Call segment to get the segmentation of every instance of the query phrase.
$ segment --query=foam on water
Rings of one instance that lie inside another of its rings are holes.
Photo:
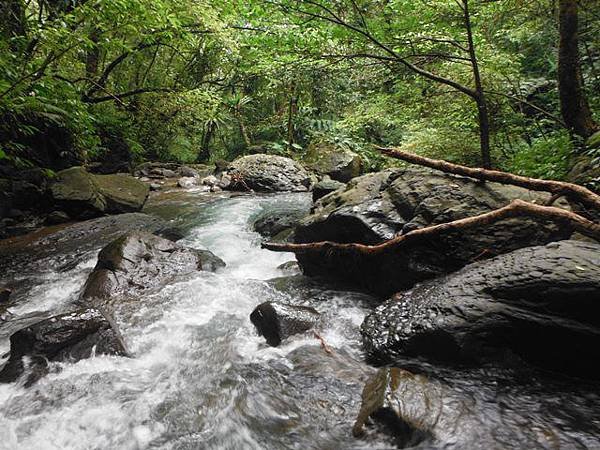
[[[294,258],[289,254],[275,253],[260,249],[260,238],[250,227],[253,218],[263,210],[279,203],[306,201],[306,197],[295,194],[273,197],[238,197],[198,207],[198,223],[182,243],[189,246],[208,249],[226,261],[227,267],[215,274],[202,272],[182,279],[158,291],[150,292],[134,304],[125,304],[117,309],[116,320],[134,358],[101,356],[73,363],[55,364],[51,373],[28,390],[16,384],[0,385],[0,448],[54,449],[231,448],[286,448],[293,442],[319,442],[313,432],[323,427],[322,419],[302,418],[305,393],[287,385],[285,372],[295,366],[286,358],[305,346],[314,348],[318,359],[322,353],[319,342],[309,334],[292,339],[275,349],[266,346],[249,322],[249,314],[258,303],[270,300],[294,301],[289,294],[278,290],[265,280],[283,275],[277,266]],[[45,274],[46,281],[34,289],[34,298],[15,312],[54,308],[73,299],[95,261],[84,261],[68,274]],[[341,348],[352,346],[357,353],[356,328],[349,332],[344,326],[357,327],[366,310],[337,294],[331,297],[329,309],[337,311],[342,321],[321,331],[330,346]],[[331,435],[348,435],[347,430],[332,431]],[[323,439],[330,440],[328,431]]]

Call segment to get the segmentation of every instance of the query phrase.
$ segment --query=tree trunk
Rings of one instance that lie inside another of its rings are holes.
[[[96,27],[90,34],[90,39],[94,44],[92,48],[87,51],[86,56],[86,77],[90,80],[95,79],[98,73],[99,64],[100,56],[100,50],[97,44],[98,42],[99,30]]]
[[[476,103],[478,111],[478,118],[480,141],[480,149],[482,161],[482,166],[486,169],[491,169],[490,138],[490,129],[489,116],[486,99],[483,88],[473,37],[471,20],[468,2],[468,0],[463,0],[463,4],[464,22],[467,34],[469,57],[471,63],[475,86],[475,91],[476,95],[474,99]]]
[[[25,7],[21,0],[5,0],[0,2],[0,19],[2,22],[1,28],[2,34],[5,38],[10,40],[14,38],[26,35],[26,24]],[[10,46],[13,51],[17,51],[19,46],[14,42],[11,42]]]
[[[293,149],[294,139],[294,124],[293,120],[297,107],[296,86],[294,81],[292,84],[288,108],[287,133],[288,151],[291,153]]]
[[[197,162],[202,163],[208,161],[210,158],[210,143],[214,135],[215,129],[215,125],[211,121],[208,125],[203,136],[202,141],[201,149],[197,157]]]
[[[237,111],[236,114],[239,126],[240,133],[242,137],[247,148],[251,146],[252,144],[251,140],[247,131],[242,115],[240,111]]]
[[[584,138],[588,137],[597,130],[597,125],[594,121],[583,88],[583,80],[579,58],[578,39],[578,0],[559,0],[559,32],[558,77],[561,112],[565,123],[572,133]]]

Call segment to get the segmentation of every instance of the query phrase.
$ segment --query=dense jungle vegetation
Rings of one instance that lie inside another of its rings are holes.
[[[577,158],[585,158],[588,169],[600,166],[597,134],[600,106],[600,10],[598,0],[302,0],[180,0],[3,0],[0,4],[0,164],[7,170],[42,167],[50,177],[56,170],[77,164],[104,164],[122,170],[144,160],[206,162],[259,152],[301,157],[309,146],[320,141],[347,147],[361,154],[369,169],[388,164],[373,145],[392,145],[420,154],[464,164],[490,166],[534,177],[564,179]]]

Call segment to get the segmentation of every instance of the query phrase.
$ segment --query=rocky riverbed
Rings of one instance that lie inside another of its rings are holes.
[[[600,244],[566,239],[566,232],[547,223],[507,221],[486,234],[453,235],[444,248],[438,241],[391,259],[401,265],[378,269],[393,280],[383,282],[375,267],[362,271],[333,255],[326,262],[300,258],[300,264],[311,277],[300,275],[292,254],[270,252],[259,247],[264,239],[377,243],[402,231],[487,210],[529,192],[419,171],[395,170],[356,178],[313,203],[311,192],[266,194],[222,191],[223,175],[184,174],[195,181],[184,189],[158,171],[170,168],[150,167],[138,176],[163,183],[149,197],[143,211],[42,228],[35,233],[0,241],[0,285],[2,292],[0,335],[4,364],[0,377],[0,446],[4,448],[382,448],[459,449],[482,448],[593,448],[600,445],[600,422],[595,411],[600,398],[594,366],[600,336],[596,304],[600,297]],[[276,168],[253,181],[254,189],[304,191],[313,181],[295,170],[283,171]],[[250,181],[257,162],[252,158],[230,170],[234,182],[245,169]],[[434,249],[443,256],[434,260]]]

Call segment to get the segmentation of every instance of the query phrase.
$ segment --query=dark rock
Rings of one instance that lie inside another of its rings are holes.
[[[313,202],[315,202],[321,198],[329,194],[345,187],[346,185],[341,182],[333,180],[327,177],[323,179],[317,183],[313,186],[312,194]]]
[[[194,272],[198,270],[214,271],[225,266],[224,262],[207,250],[199,250],[186,248],[166,239],[145,232],[131,232],[120,237],[103,248],[98,256],[98,261],[94,270],[88,278],[82,296],[83,300],[92,299],[107,300],[120,295],[127,295],[145,290],[166,283],[176,276]]]
[[[53,317],[30,326],[15,333],[10,338],[11,349],[9,360],[0,373],[0,382],[10,382],[15,381],[26,372],[25,386],[29,386],[47,373],[47,366],[49,361],[76,361],[87,358],[95,354],[103,354],[126,355],[127,351],[119,334],[106,317],[100,310],[93,308],[83,309]]]
[[[301,192],[309,189],[311,182],[309,174],[302,166],[292,159],[279,156],[260,154],[256,154],[239,158],[232,162],[228,168],[228,172],[234,180],[240,180],[231,185],[228,189],[237,190],[252,190],[268,192],[285,191]]]
[[[322,142],[317,143],[311,143],[307,149],[306,154],[302,160],[309,168],[322,175],[328,175],[331,179],[345,183],[360,175],[362,163],[360,157],[355,153],[338,145]]]
[[[286,230],[293,228],[298,222],[302,218],[307,214],[308,210],[293,208],[286,209],[279,209],[267,212],[262,215],[253,223],[253,230],[265,237],[272,237]]]
[[[14,180],[12,184],[12,189],[13,193],[12,198],[14,207],[21,210],[28,210],[28,211],[41,208],[45,205],[45,198],[44,191],[41,187],[23,180]]]
[[[494,183],[480,183],[473,180],[424,169],[405,168],[372,173],[353,179],[345,188],[329,195],[316,202],[311,215],[301,220],[295,230],[295,242],[300,243],[326,241],[345,243],[353,242],[372,245],[416,229],[484,213],[506,205],[515,197],[541,204],[549,199],[549,194],[529,191],[522,188]],[[382,254],[356,258],[338,257],[335,251],[326,258],[314,257],[309,254],[298,254],[298,260],[305,274],[331,277],[349,282],[381,295],[388,295],[411,286],[417,282],[457,270],[476,259],[504,253],[526,246],[545,244],[554,240],[563,239],[570,235],[570,230],[558,226],[548,221],[525,217],[520,217],[497,222],[484,228],[455,232],[445,231],[432,238]]]
[[[179,175],[183,177],[192,177],[197,178],[200,176],[199,175],[198,171],[187,166],[181,166],[179,170]]]
[[[12,294],[12,290],[7,288],[1,288],[0,286],[0,304],[2,304],[8,302],[9,299],[11,294]]]
[[[68,222],[71,220],[68,214],[62,211],[52,211],[46,218],[46,223],[52,225],[56,224],[60,224]]]
[[[362,437],[365,433],[365,425],[372,421],[394,438],[395,445],[399,448],[412,448],[426,441],[433,441],[435,429],[439,424],[440,413],[444,406],[441,402],[439,390],[428,386],[425,378],[397,368],[386,368],[378,371],[365,385],[362,395],[362,405],[353,429],[354,437]]]
[[[215,161],[215,175],[219,174],[226,171],[230,164],[230,162],[225,160],[220,159]]]
[[[599,378],[596,363],[600,357],[600,244],[572,241],[562,241],[544,246],[525,248],[468,266],[453,274],[420,284],[380,305],[365,320],[361,328],[365,348],[369,354],[379,360],[389,361],[401,356],[425,356],[435,360],[453,362],[476,363],[493,360],[502,362],[508,352],[538,367],[575,376]]]
[[[315,309],[310,307],[290,305],[278,302],[265,302],[256,307],[249,317],[260,335],[265,337],[268,345],[273,346],[278,346],[283,340],[292,335],[304,332],[314,327],[319,319],[320,315]]]
[[[91,174],[81,167],[73,167],[58,173],[56,178],[50,187],[51,194],[54,204],[75,217],[84,215],[93,216],[140,211],[148,196],[149,190],[148,186],[142,182],[128,175],[123,174],[107,175],[97,175]]]

